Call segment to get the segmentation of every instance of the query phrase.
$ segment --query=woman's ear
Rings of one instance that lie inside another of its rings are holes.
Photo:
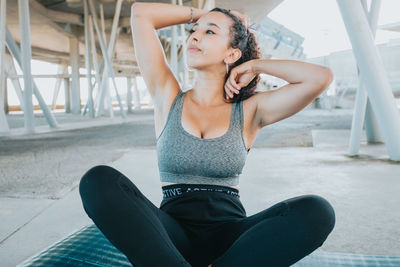
[[[242,54],[240,49],[236,48],[234,50],[233,48],[229,55],[227,60],[225,61],[229,64],[231,64],[235,62],[241,58]]]

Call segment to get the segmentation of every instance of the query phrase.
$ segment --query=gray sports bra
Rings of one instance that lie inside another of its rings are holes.
[[[239,184],[239,177],[245,164],[246,159],[248,152],[243,137],[243,122],[242,101],[233,103],[229,129],[224,135],[214,138],[203,139],[195,136],[189,133],[182,127],[181,120],[181,116],[184,96],[187,93],[180,90],[173,102],[169,112],[165,126],[157,140],[157,149],[158,165],[161,182],[183,183],[190,184],[211,184],[229,186],[235,186]]]

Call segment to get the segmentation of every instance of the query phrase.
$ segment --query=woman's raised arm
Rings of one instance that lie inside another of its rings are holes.
[[[289,83],[275,90],[263,91],[253,96],[257,104],[256,113],[254,119],[259,127],[259,129],[265,126],[276,122],[291,116],[304,108],[317,97],[329,86],[333,79],[333,73],[328,67],[296,60],[264,59],[256,59],[244,63],[232,69],[228,82],[227,89],[236,90],[235,87],[240,88],[240,83],[238,84],[236,80],[243,73],[247,73],[243,80],[250,80],[255,74],[264,73],[283,79]],[[247,72],[253,73],[249,78]]]
[[[170,94],[168,88],[179,88],[179,85],[174,76],[168,64],[160,41],[155,30],[165,27],[189,22],[191,17],[191,12],[190,7],[170,4],[158,3],[153,3],[135,2],[131,8],[131,26],[135,55],[142,75],[149,91],[153,99],[163,99],[165,94]],[[209,11],[193,8],[193,23],[200,17]]]

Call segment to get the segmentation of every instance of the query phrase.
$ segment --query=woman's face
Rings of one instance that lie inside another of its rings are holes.
[[[200,70],[214,66],[219,68],[224,67],[224,60],[229,52],[229,28],[233,22],[230,17],[220,12],[209,12],[198,19],[196,23],[193,25],[192,32],[188,40],[187,47],[187,64],[189,68]],[[191,50],[189,46],[196,46],[201,50]]]

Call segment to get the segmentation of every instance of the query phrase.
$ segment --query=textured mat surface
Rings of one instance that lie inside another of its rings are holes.
[[[18,265],[18,267],[27,266],[91,266],[112,267],[132,266],[124,254],[123,254],[110,243],[96,226],[93,224],[84,227],[66,238],[49,247]],[[312,253],[291,266],[294,267],[329,267],[333,266],[348,267],[363,266],[396,267],[400,267],[400,257],[390,256],[382,256],[366,255],[331,252],[327,252],[317,249]]]

